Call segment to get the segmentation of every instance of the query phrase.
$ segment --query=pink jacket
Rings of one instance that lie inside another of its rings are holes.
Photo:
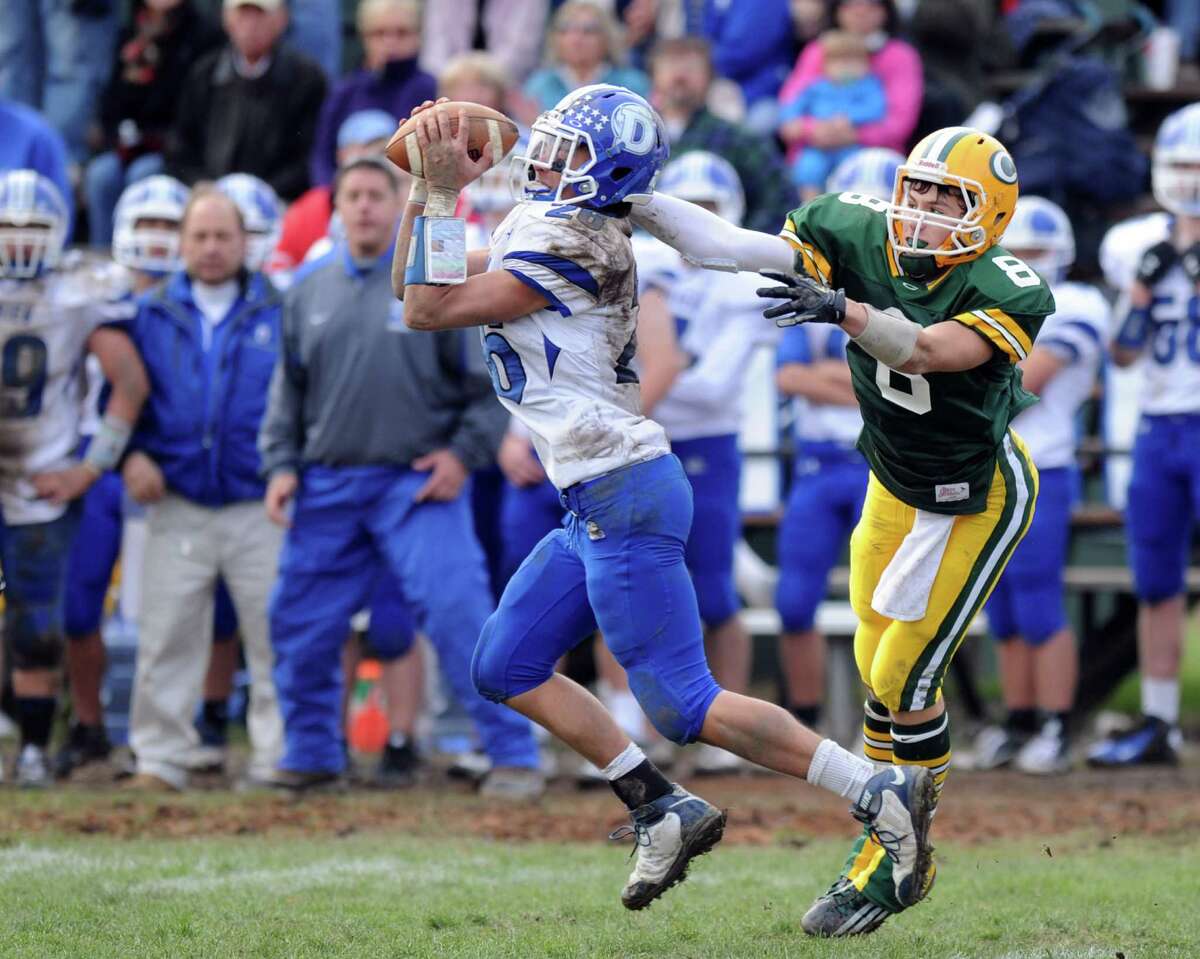
[[[871,70],[883,84],[888,111],[882,120],[857,127],[860,145],[892,148],[903,153],[917,122],[923,96],[923,71],[919,53],[903,40],[890,39],[871,58]],[[781,88],[778,100],[785,103],[823,75],[823,50],[819,41],[812,41],[804,48],[793,70]],[[789,160],[805,145],[806,138],[788,143]]]

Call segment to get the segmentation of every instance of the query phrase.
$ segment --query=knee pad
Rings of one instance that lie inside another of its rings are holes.
[[[1186,559],[1182,560],[1176,550],[1155,548],[1154,544],[1133,542],[1130,546],[1130,555],[1137,598],[1144,603],[1157,603],[1174,597],[1183,592],[1185,583],[1184,574]]]
[[[1064,627],[1067,621],[1063,604],[1063,595],[1059,582],[1052,581],[1022,584],[1017,587],[1014,604],[1017,630],[1022,638],[1029,646],[1036,647],[1041,646]]]
[[[13,617],[13,623],[8,632],[12,657],[12,664],[15,669],[28,670],[57,669],[62,662],[64,642],[61,632],[57,627],[48,627],[41,622],[35,611],[10,609],[9,615]]]
[[[732,569],[726,572],[693,574],[693,578],[701,620],[708,626],[720,626],[737,614],[740,606],[733,580]]]
[[[486,621],[474,650],[471,666],[471,678],[473,686],[482,697],[493,702],[501,703],[539,686],[552,676],[554,663],[522,662],[515,654],[510,631],[506,630],[497,611]]]
[[[707,669],[704,676],[698,676],[681,688],[676,684],[668,684],[659,670],[648,665],[627,670],[630,688],[646,716],[657,731],[665,738],[679,745],[685,745],[695,740],[699,734],[710,706],[721,690]]]
[[[823,580],[817,584],[815,576],[803,574],[800,570],[782,569],[776,593],[776,608],[780,615],[783,631],[790,633],[807,632],[813,628],[817,609],[825,593],[825,584]]]

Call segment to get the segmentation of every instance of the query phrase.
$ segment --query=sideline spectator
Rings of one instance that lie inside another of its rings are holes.
[[[328,83],[340,77],[342,54],[342,28],[341,3],[337,0],[289,0],[290,19],[285,39],[289,46],[305,55],[321,67]]]
[[[129,330],[147,364],[152,390],[122,472],[127,490],[136,501],[149,505],[139,624],[139,645],[131,711],[130,744],[137,758],[136,787],[181,789],[186,785],[189,760],[199,743],[193,720],[201,697],[213,627],[214,585],[223,578],[236,609],[251,679],[248,727],[252,752],[247,779],[257,781],[269,777],[282,750],[282,728],[272,676],[272,660],[267,631],[267,600],[277,564],[282,535],[263,515],[259,503],[264,491],[255,442],[278,349],[281,305],[278,293],[263,276],[244,271],[246,236],[236,203],[213,188],[194,191],[182,220],[180,250],[185,267],[141,300]]]
[[[104,723],[101,691],[106,669],[106,649],[100,632],[105,604],[122,543],[125,498],[119,470],[105,470],[82,500],[79,521],[69,559],[63,617],[66,642],[65,665],[70,690],[72,722],[66,739],[55,756],[55,776],[67,779],[77,767],[108,758],[111,746]],[[117,202],[115,217],[117,225],[111,252],[125,306],[133,313],[135,299],[182,265],[178,258],[179,227],[188,198],[187,188],[169,177],[154,175],[126,188]],[[96,438],[106,391],[103,373],[89,356],[84,373],[88,388],[82,427],[82,450]],[[122,575],[132,575],[127,562]]]
[[[116,2],[108,0],[5,0],[0,17],[0,97],[12,98],[40,111],[66,142],[73,162],[82,163],[88,156],[87,136],[100,95],[109,75],[118,30]]]
[[[346,242],[305,270],[287,293],[283,354],[272,382],[270,408],[259,438],[264,468],[271,477],[266,496],[266,513],[288,532],[271,606],[271,632],[288,745],[274,783],[299,790],[339,780],[346,762],[340,737],[341,657],[350,617],[367,603],[380,572],[389,569],[436,650],[445,678],[474,721],[493,766],[481,789],[486,794],[524,800],[544,789],[529,721],[483,699],[472,686],[470,662],[475,643],[492,608],[483,555],[472,529],[468,497],[463,494],[468,471],[493,461],[508,416],[495,400],[478,351],[470,348],[461,330],[428,337],[409,334],[391,285],[392,246],[403,200],[393,168],[382,159],[362,158],[339,171],[334,200],[345,226]],[[295,499],[290,522],[284,510]]]
[[[290,202],[308,187],[308,160],[326,84],[318,66],[279,42],[288,19],[283,0],[225,0],[223,22],[230,44],[205,56],[189,71],[176,111],[176,121],[169,134],[166,152],[166,171],[189,184],[235,172],[250,173],[268,182],[280,197]]]
[[[624,48],[621,29],[614,17],[602,5],[591,0],[568,0],[554,14],[547,40],[546,65],[532,74],[524,85],[524,93],[535,102],[537,114],[551,109],[570,91],[589,84],[606,83],[624,86],[641,95],[648,95],[649,81],[642,71],[624,66]]]
[[[898,18],[893,0],[834,0],[834,23],[837,28],[862,36],[871,52],[871,71],[882,82],[886,96],[887,110],[882,120],[857,127],[841,116],[813,122],[807,132],[798,138],[785,138],[791,162],[803,148],[809,145],[827,149],[854,145],[887,147],[905,153],[918,118],[923,96],[923,73],[919,55],[909,44],[894,37]],[[822,77],[824,66],[824,54],[820,43],[810,43],[803,51],[779,94],[780,101],[786,103]]]
[[[869,54],[865,41],[857,35],[844,31],[828,31],[819,41],[823,50],[823,77],[797,93],[795,98],[784,103],[780,111],[781,133],[785,139],[800,139],[813,124],[827,119],[843,117],[857,127],[882,120],[886,106],[883,87],[878,78],[870,73]],[[810,146],[797,156],[791,168],[793,179],[801,191],[801,200],[808,200],[824,191],[825,183],[835,167],[861,148],[857,144],[830,148]]]
[[[793,41],[788,0],[759,0],[755,3],[734,3],[727,0],[706,0],[706,3],[688,3],[687,23],[688,33],[704,37],[710,43],[713,66],[717,75],[733,81],[740,87],[746,110],[746,125],[757,132],[770,134],[776,126],[777,106],[776,97],[797,51]]]
[[[0,172],[22,169],[31,169],[50,180],[57,188],[66,202],[68,219],[67,240],[71,237],[70,222],[73,218],[70,200],[72,192],[68,174],[68,158],[67,147],[60,134],[35,110],[0,95],[0,130],[4,131],[0,139]]]
[[[223,41],[219,28],[198,10],[192,0],[136,0],[131,25],[122,33],[112,74],[101,99],[95,144],[101,152],[88,162],[84,176],[84,191],[87,205],[89,241],[94,246],[109,246],[113,236],[113,210],[124,189],[133,183],[162,171],[165,137],[176,115],[185,76],[196,60]]]
[[[652,101],[662,116],[670,138],[672,155],[676,157],[691,150],[703,150],[717,154],[733,165],[743,186],[746,200],[745,225],[747,229],[775,232],[786,213],[796,206],[796,197],[782,159],[772,141],[713,115],[705,106],[713,76],[709,45],[699,37],[684,37],[660,42],[652,56]]]
[[[514,98],[515,91],[510,87],[509,80],[502,65],[488,53],[473,52],[458,56],[445,65],[438,77],[438,95],[454,101],[469,101],[479,103],[507,113],[514,108],[509,104]]]
[[[310,163],[311,182],[315,185],[329,185],[334,178],[338,137],[343,123],[351,114],[366,110],[382,110],[394,117],[407,117],[413,107],[436,96],[436,79],[419,68],[417,58],[420,47],[420,9],[415,0],[363,0],[357,15],[359,32],[364,45],[364,66],[335,83],[321,110]]]
[[[474,41],[481,25],[486,51],[497,59],[514,82],[520,82],[537,66],[541,53],[549,7],[548,0],[485,0],[481,2],[457,3],[444,1],[425,3],[421,63],[424,69],[437,74],[450,59],[474,49]]]
[[[318,183],[299,198],[284,215],[279,242],[270,260],[268,270],[273,274],[287,274],[304,262],[316,244],[330,233],[333,211],[332,186]],[[363,156],[382,153],[397,125],[395,118],[385,111],[371,109],[354,112],[342,122],[337,134],[337,162],[339,168]]]

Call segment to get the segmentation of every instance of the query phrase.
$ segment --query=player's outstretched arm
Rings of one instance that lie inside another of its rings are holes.
[[[793,268],[794,252],[790,244],[779,236],[738,228],[713,213],[685,200],[656,193],[629,197],[632,204],[630,216],[632,222],[679,251],[691,263],[706,268],[731,272],[772,270],[789,271]]]
[[[865,352],[892,369],[902,373],[960,372],[980,366],[991,358],[993,346],[970,328],[954,320],[944,321],[924,328],[906,317],[897,307],[883,310],[847,298],[842,290],[833,290],[807,276],[767,270],[764,275],[782,285],[757,290],[759,297],[784,301],[765,310],[763,315],[785,326],[808,322],[821,322],[839,325]]]

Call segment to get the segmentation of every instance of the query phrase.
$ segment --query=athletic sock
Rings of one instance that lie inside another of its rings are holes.
[[[868,697],[864,703],[864,753],[867,759],[877,764],[890,764],[894,763],[890,712],[883,703]]]
[[[601,771],[618,797],[632,811],[672,792],[672,785],[644,754],[636,744],[631,743]]]
[[[1147,716],[1158,718],[1169,725],[1174,726],[1178,724],[1180,709],[1180,684],[1178,679],[1159,679],[1143,676],[1141,680],[1141,700],[1143,713]]]
[[[1011,732],[1024,735],[1031,735],[1038,730],[1038,718],[1036,710],[1032,708],[1010,709],[1004,727]]]
[[[202,714],[205,723],[215,730],[224,733],[228,723],[228,699],[207,699],[203,701]]]
[[[930,769],[933,773],[935,787],[939,795],[949,770],[951,755],[949,713],[947,712],[934,719],[915,725],[892,724],[893,751],[896,765],[920,765]]]
[[[821,709],[821,703],[814,704],[792,705],[788,707],[791,714],[800,722],[811,729],[815,728],[820,719]]]
[[[18,725],[20,729],[22,746],[33,745],[44,750],[48,746],[53,723],[56,701],[54,697],[19,697],[15,699]]]
[[[877,771],[872,764],[846,750],[830,739],[825,739],[817,746],[805,779],[811,784],[826,789],[853,802],[857,802],[866,784]]]

